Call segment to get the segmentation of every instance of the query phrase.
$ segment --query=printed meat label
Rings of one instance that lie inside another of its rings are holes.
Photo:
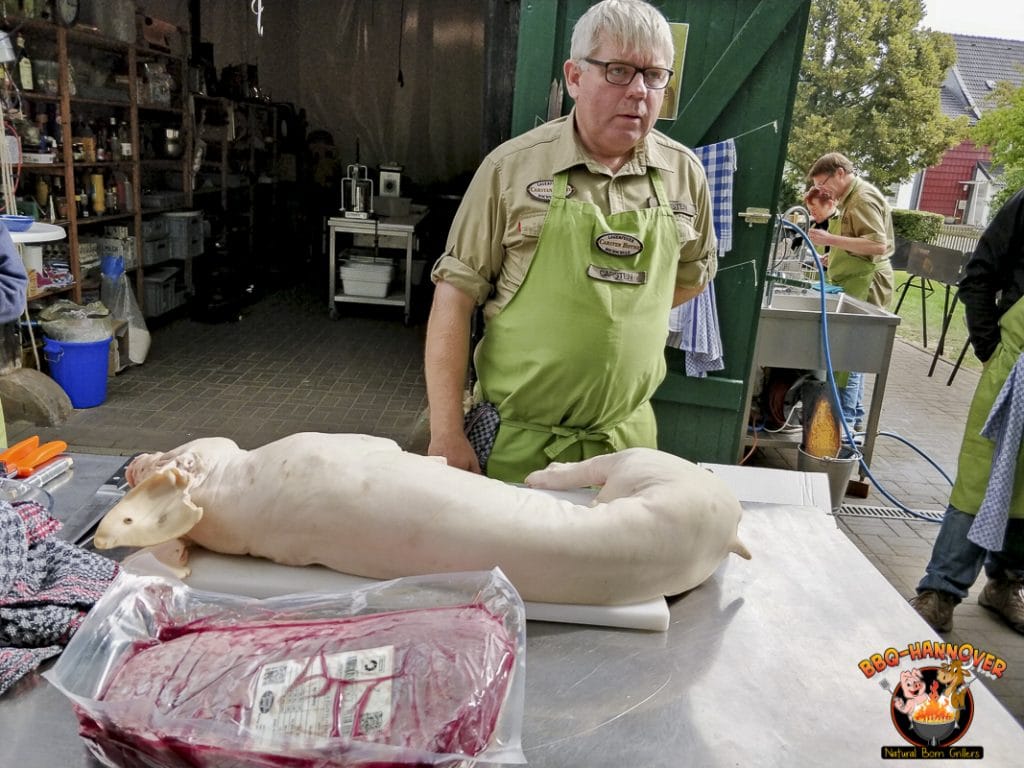
[[[264,664],[260,669],[253,694],[248,725],[255,732],[265,737],[268,743],[275,742],[282,735],[305,736],[313,738],[358,738],[376,735],[387,730],[391,719],[391,690],[394,661],[394,646],[385,646],[300,659],[291,659]]]

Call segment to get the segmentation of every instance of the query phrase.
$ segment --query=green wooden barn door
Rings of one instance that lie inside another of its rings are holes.
[[[657,128],[692,148],[735,138],[738,164],[733,187],[733,248],[720,259],[715,285],[726,368],[703,379],[686,376],[682,352],[666,348],[669,374],[654,398],[662,449],[695,461],[734,463],[739,459],[745,430],[744,416],[772,225],[747,223],[739,214],[749,207],[775,210],[811,0],[668,0],[655,3],[671,21],[689,24],[678,114],[674,121],[658,121]],[[513,136],[526,131],[545,118],[552,79],[561,79],[573,23],[592,4],[587,0],[523,1],[521,10],[512,123]]]

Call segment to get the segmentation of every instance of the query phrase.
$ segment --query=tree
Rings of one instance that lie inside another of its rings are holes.
[[[991,152],[993,166],[1003,166],[1004,188],[995,194],[990,202],[990,210],[994,214],[1008,198],[1024,185],[1024,84],[1015,88],[1009,81],[1000,81],[992,93],[992,108],[986,110],[970,132],[970,137],[975,144],[988,146]]]
[[[944,152],[958,142],[968,127],[966,120],[945,118],[940,109],[940,87],[956,55],[950,35],[917,28],[923,17],[923,0],[814,0],[811,8],[787,154],[786,187],[802,190],[807,169],[824,153],[837,150],[851,159],[858,171],[881,189],[910,178],[914,173],[937,163]]]

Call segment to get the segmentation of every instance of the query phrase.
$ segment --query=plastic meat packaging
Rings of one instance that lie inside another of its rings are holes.
[[[71,700],[90,751],[105,765],[136,768],[176,768],[382,766],[451,766],[526,762],[521,747],[525,658],[525,608],[517,592],[499,570],[402,578],[343,593],[305,593],[261,600],[194,590],[173,579],[123,573],[94,607],[46,678]]]

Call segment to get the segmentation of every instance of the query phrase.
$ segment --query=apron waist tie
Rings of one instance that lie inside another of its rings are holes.
[[[550,433],[557,437],[544,448],[544,452],[549,459],[553,460],[566,450],[577,443],[589,441],[602,442],[609,442],[609,435],[605,432],[570,427],[556,426],[549,426],[506,419],[502,419],[502,426],[507,426],[539,432]]]

